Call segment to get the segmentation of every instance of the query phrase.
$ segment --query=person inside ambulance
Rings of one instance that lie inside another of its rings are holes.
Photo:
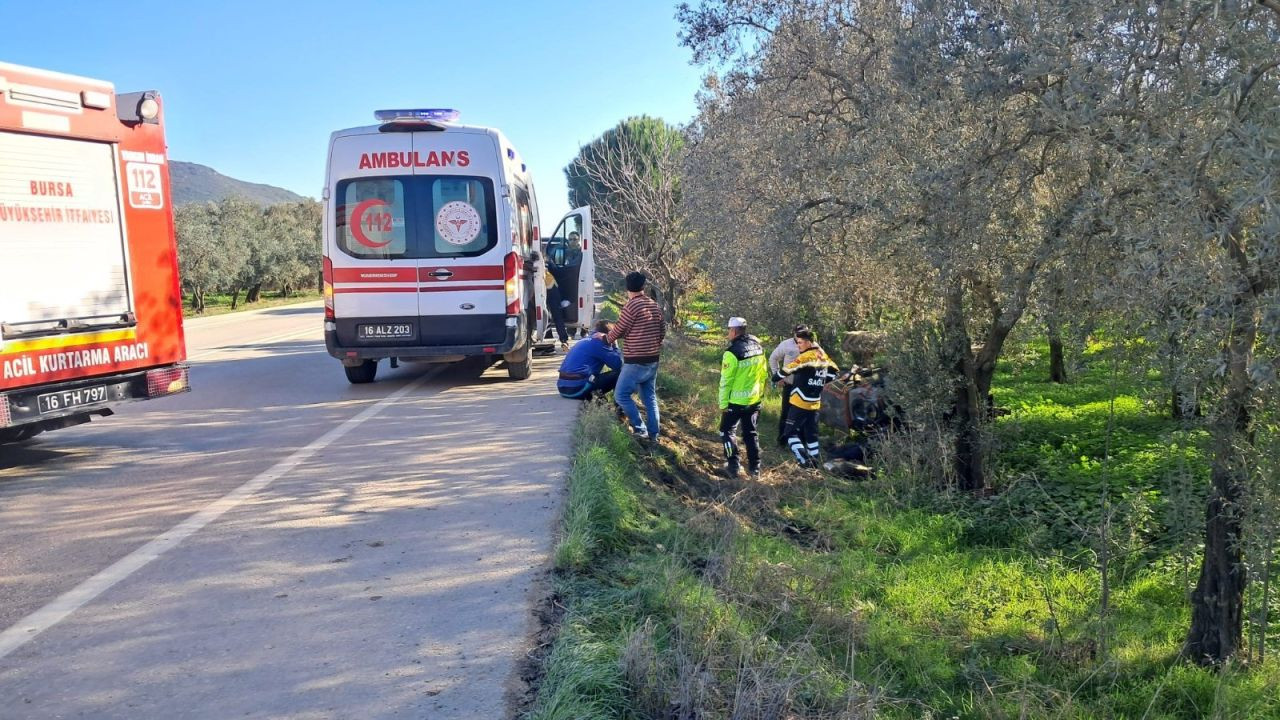
[[[578,267],[582,261],[582,245],[580,235],[577,231],[571,231],[565,241],[558,238],[553,238],[548,245],[546,251],[549,264],[558,269]]]
[[[580,265],[582,261],[582,243],[579,232],[569,232],[568,239],[568,245],[565,251],[565,256],[563,265],[567,267],[576,267]]]

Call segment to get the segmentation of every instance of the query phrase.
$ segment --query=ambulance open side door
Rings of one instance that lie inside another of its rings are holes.
[[[595,284],[594,239],[592,235],[591,210],[589,205],[572,210],[563,217],[552,236],[547,240],[545,256],[548,269],[554,275],[569,306],[565,308],[565,324],[588,332],[595,320]]]

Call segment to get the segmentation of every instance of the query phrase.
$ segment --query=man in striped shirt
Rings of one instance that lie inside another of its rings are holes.
[[[655,382],[659,364],[661,345],[665,336],[665,324],[660,307],[644,293],[646,278],[643,273],[637,271],[627,274],[625,281],[628,298],[618,320],[607,336],[607,343],[622,341],[623,363],[615,390],[615,400],[626,415],[634,436],[654,442],[659,435],[659,412]],[[642,419],[633,395],[637,390],[645,407],[647,422]]]

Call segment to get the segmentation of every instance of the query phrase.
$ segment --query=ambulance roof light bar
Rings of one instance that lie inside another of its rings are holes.
[[[375,118],[381,123],[402,122],[448,123],[456,122],[461,115],[457,110],[442,108],[427,108],[425,109],[387,109],[374,111]]]
[[[440,108],[429,108],[427,109],[391,109],[375,111],[375,117],[381,124],[378,131],[382,132],[444,131],[450,123],[456,122],[460,114],[457,110]]]

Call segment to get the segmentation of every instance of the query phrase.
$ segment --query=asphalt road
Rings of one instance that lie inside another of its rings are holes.
[[[352,387],[322,347],[320,308],[311,304],[189,321],[192,393],[126,406],[114,416],[0,449],[0,718],[502,718],[532,629],[530,608],[552,544],[576,405],[554,393],[555,357],[537,360],[532,380],[512,383],[503,370],[405,364],[393,372],[383,363],[377,384]]]

